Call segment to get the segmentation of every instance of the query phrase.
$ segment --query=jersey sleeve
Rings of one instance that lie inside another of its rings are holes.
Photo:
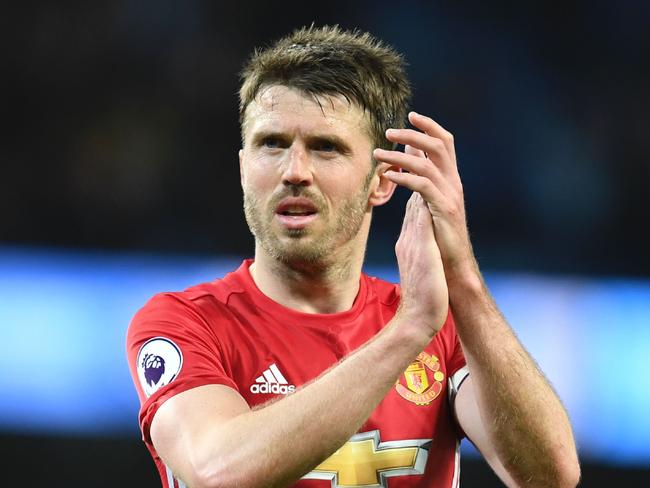
[[[219,324],[208,324],[191,301],[187,300],[176,294],[156,294],[134,317],[127,332],[127,356],[130,370],[141,404],[139,419],[144,441],[151,443],[149,432],[152,420],[157,410],[167,399],[186,390],[209,384],[222,384],[238,390],[236,384],[228,374],[221,347],[213,331]]]
[[[443,327],[444,335],[445,349],[447,356],[445,359],[447,370],[447,375],[451,378],[466,366],[466,361],[462,347],[456,329],[454,318],[450,311],[446,322]]]
[[[457,333],[454,319],[450,311],[447,320],[442,329],[444,346],[446,354],[445,360],[448,378],[448,400],[452,410],[454,412],[454,404],[456,395],[461,384],[468,377],[469,373],[461,343]],[[454,413],[452,412],[456,431],[459,438],[464,438],[466,435]]]

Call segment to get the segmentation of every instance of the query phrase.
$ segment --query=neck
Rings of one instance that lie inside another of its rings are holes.
[[[350,244],[349,248],[338,249],[338,255],[327,262],[307,263],[285,263],[273,258],[256,244],[255,261],[250,267],[251,276],[260,290],[271,299],[286,307],[306,313],[319,313],[328,314],[346,311],[352,307],[359,290],[360,276],[366,247]]]

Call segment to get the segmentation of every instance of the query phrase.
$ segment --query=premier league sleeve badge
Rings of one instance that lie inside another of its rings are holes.
[[[183,357],[180,348],[172,341],[163,337],[155,337],[144,343],[140,349],[137,356],[137,373],[140,384],[146,396],[149,397],[160,388],[172,382],[179,375],[183,361]]]

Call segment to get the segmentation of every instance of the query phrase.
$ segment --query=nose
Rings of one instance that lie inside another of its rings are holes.
[[[284,164],[282,179],[283,184],[288,185],[310,186],[313,181],[313,169],[307,152],[301,147],[292,146],[287,154],[287,158]]]

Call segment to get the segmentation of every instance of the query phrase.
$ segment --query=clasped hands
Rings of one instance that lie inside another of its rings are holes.
[[[402,228],[396,247],[402,293],[401,312],[417,315],[411,319],[420,321],[426,319],[435,334],[447,318],[449,300],[448,291],[448,281],[463,274],[472,273],[476,266],[467,229],[462,183],[458,172],[453,136],[432,119],[410,111],[408,120],[416,129],[387,129],[386,134],[388,141],[405,145],[405,152],[375,149],[373,155],[378,162],[390,165],[382,174],[389,180],[414,192],[407,205]]]

